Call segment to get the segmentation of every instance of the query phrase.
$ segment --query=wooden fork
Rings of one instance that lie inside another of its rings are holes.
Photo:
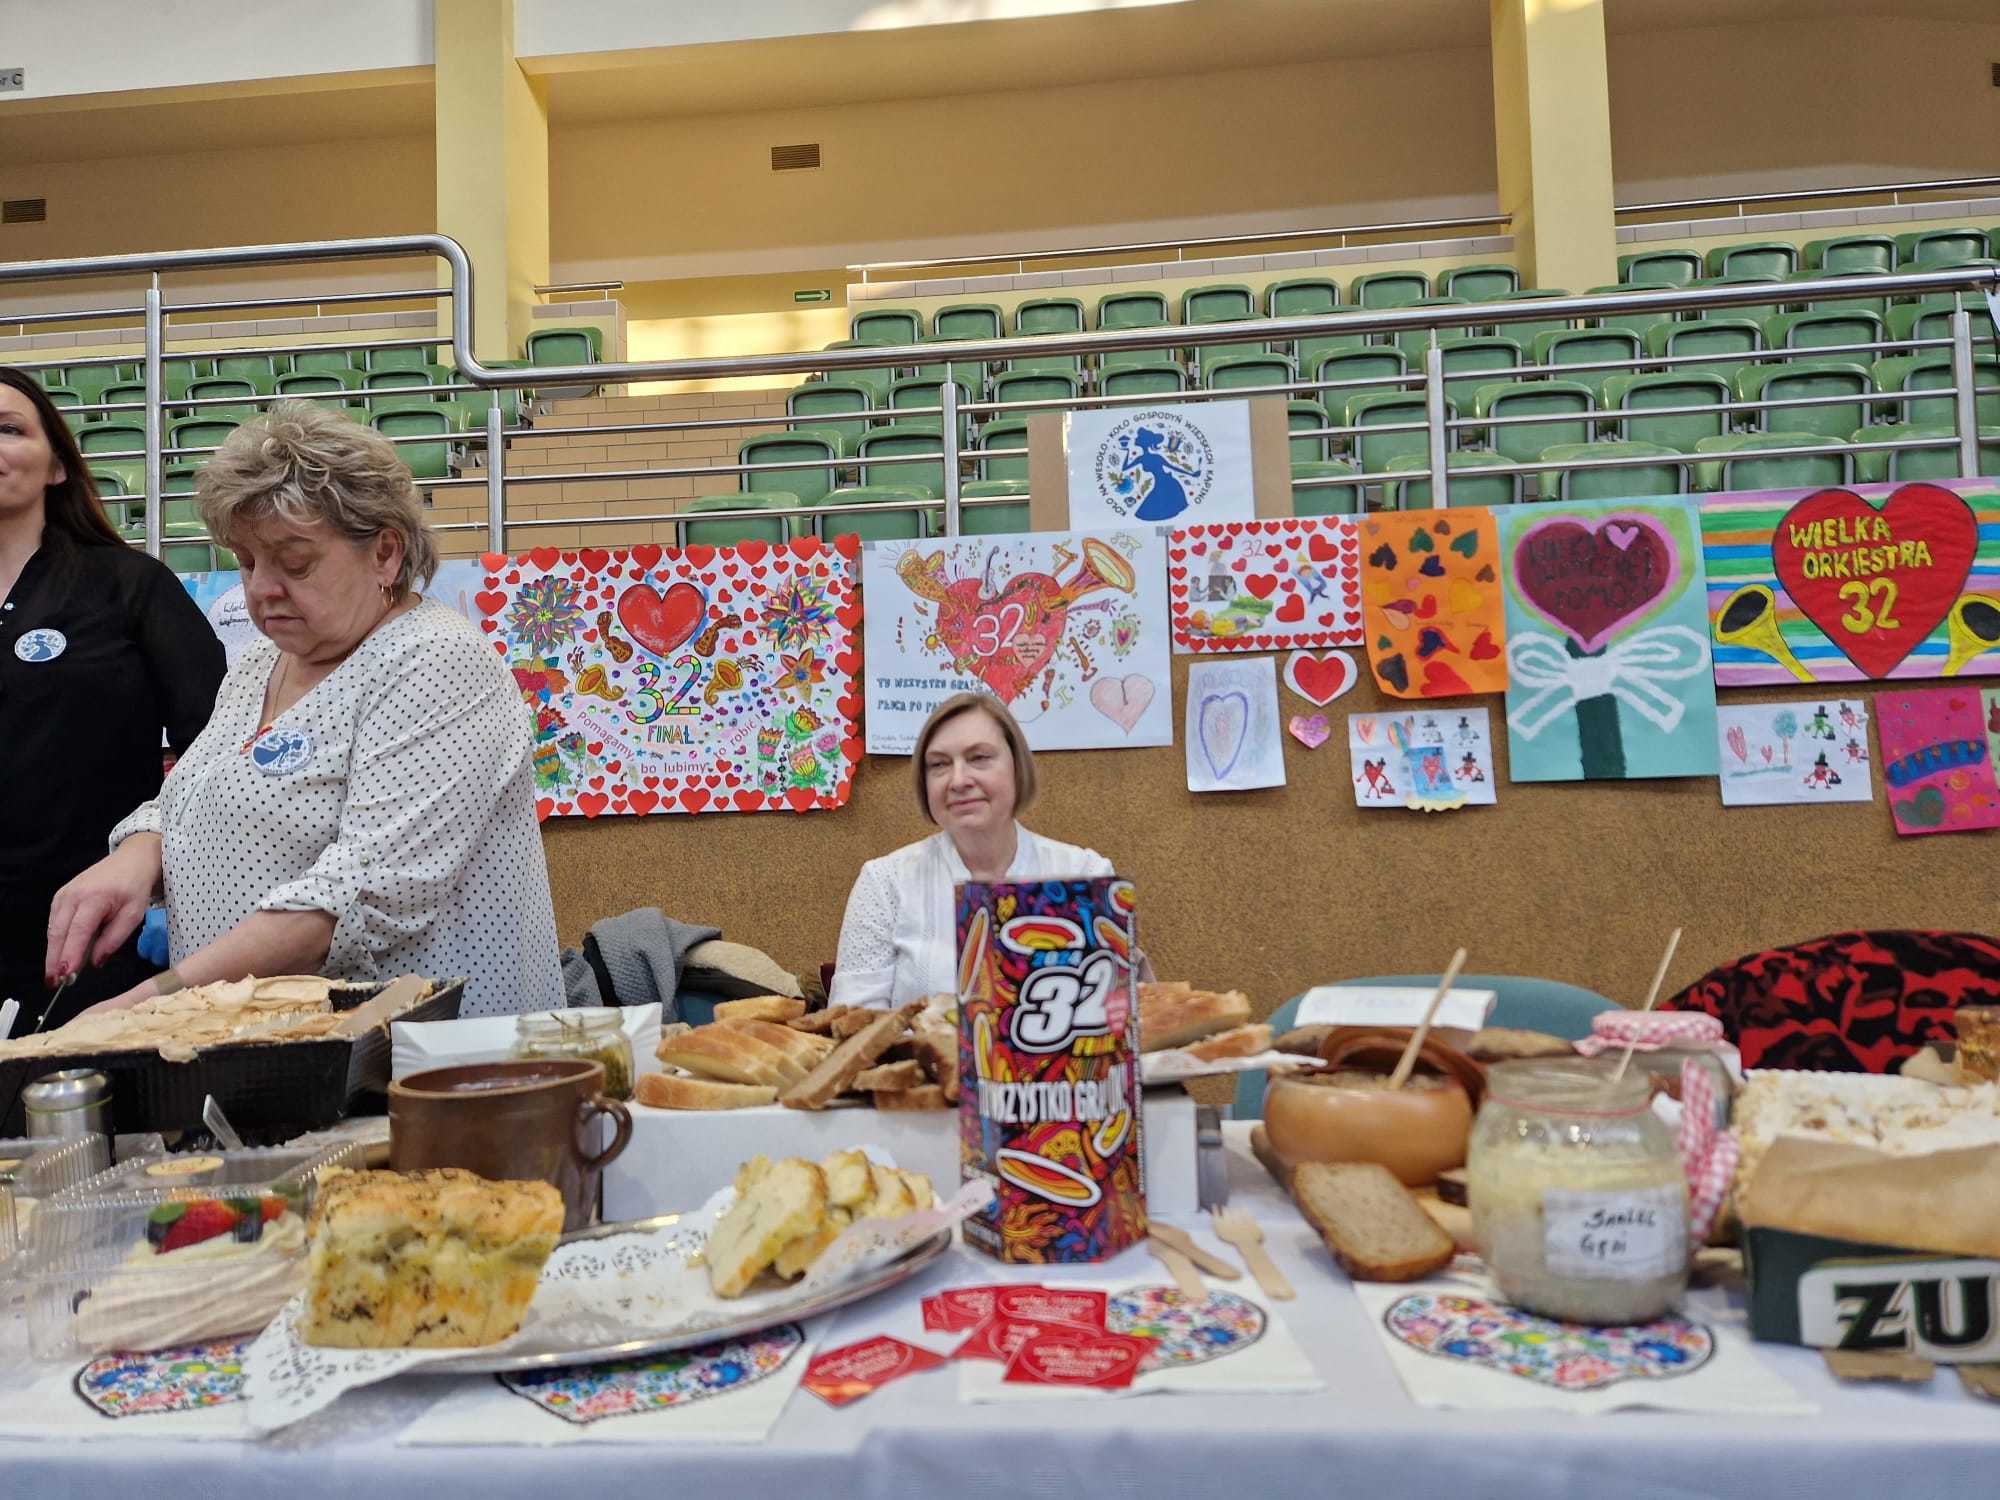
[[[1211,1209],[1214,1231],[1219,1238],[1236,1248],[1264,1292],[1275,1300],[1287,1301],[1295,1298],[1295,1290],[1271,1260],[1263,1246],[1263,1232],[1247,1211],[1238,1207]]]

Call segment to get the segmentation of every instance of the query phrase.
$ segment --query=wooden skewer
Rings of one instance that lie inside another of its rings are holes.
[[[1657,1000],[1667,971],[1677,949],[1683,929],[1676,927],[1670,937],[1669,942],[1658,967],[1645,1003],[1641,1010],[1642,1015],[1650,1012]],[[1637,1045],[1636,1035],[1627,1044],[1617,1067],[1609,1080],[1610,1085],[1618,1083],[1626,1073]]]
[[[1389,1080],[1388,1089],[1394,1091],[1404,1086],[1413,1072],[1419,1054],[1442,1004],[1467,959],[1467,950],[1461,947],[1455,953],[1419,1025],[1414,1032]]]

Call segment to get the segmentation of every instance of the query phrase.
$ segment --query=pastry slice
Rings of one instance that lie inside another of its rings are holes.
[[[705,1256],[711,1284],[718,1297],[733,1298],[742,1295],[761,1272],[770,1267],[790,1243],[823,1230],[828,1208],[826,1179],[816,1164],[790,1159],[773,1164],[757,1158],[738,1175],[738,1197],[709,1235]]]

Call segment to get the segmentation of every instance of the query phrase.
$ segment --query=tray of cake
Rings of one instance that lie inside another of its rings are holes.
[[[114,1128],[119,1131],[201,1129],[204,1099],[213,1095],[237,1130],[317,1127],[338,1119],[356,1095],[386,1089],[391,1073],[390,1021],[454,1019],[462,1001],[464,981],[406,977],[379,984],[350,983],[313,976],[279,976],[202,985],[141,1002],[126,1010],[85,1014],[52,1031],[0,1044],[0,1129],[21,1124],[20,1095],[27,1083],[52,1071],[75,1068],[99,1070],[110,1079]]]

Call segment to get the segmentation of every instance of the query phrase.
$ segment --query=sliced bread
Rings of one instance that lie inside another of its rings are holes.
[[[1227,1058],[1252,1056],[1270,1049],[1272,1032],[1268,1024],[1256,1023],[1236,1027],[1213,1035],[1186,1046],[1183,1050],[1190,1056],[1209,1061]]]
[[[858,1092],[893,1091],[917,1088],[932,1082],[922,1065],[913,1059],[880,1063],[864,1071],[856,1077],[852,1086]]]
[[[697,1075],[726,1082],[787,1088],[801,1081],[810,1067],[738,1025],[714,1024],[662,1042],[655,1053],[662,1062]]]
[[[641,1074],[634,1085],[637,1102],[651,1107],[687,1110],[722,1110],[770,1105],[776,1102],[777,1090],[774,1086],[741,1084],[667,1073]]]
[[[1303,1215],[1316,1227],[1334,1258],[1356,1280],[1398,1282],[1416,1279],[1441,1269],[1452,1260],[1456,1248],[1452,1237],[1433,1221],[1396,1177],[1379,1163],[1303,1163],[1295,1171],[1291,1188]]]
[[[757,1020],[775,1022],[789,1022],[805,1016],[806,1002],[801,998],[767,995],[719,1002],[714,1007],[714,1019],[718,1021],[741,1020]]]
[[[738,1197],[712,1230],[704,1253],[711,1284],[718,1297],[739,1297],[791,1242],[822,1230],[828,1210],[826,1182],[817,1164],[790,1159],[739,1174]]]
[[[1183,982],[1170,983],[1144,983],[1138,986],[1140,1049],[1147,1052],[1181,1047],[1219,1032],[1250,1024],[1250,1006],[1246,995],[1236,991],[1218,993],[1195,990]]]

